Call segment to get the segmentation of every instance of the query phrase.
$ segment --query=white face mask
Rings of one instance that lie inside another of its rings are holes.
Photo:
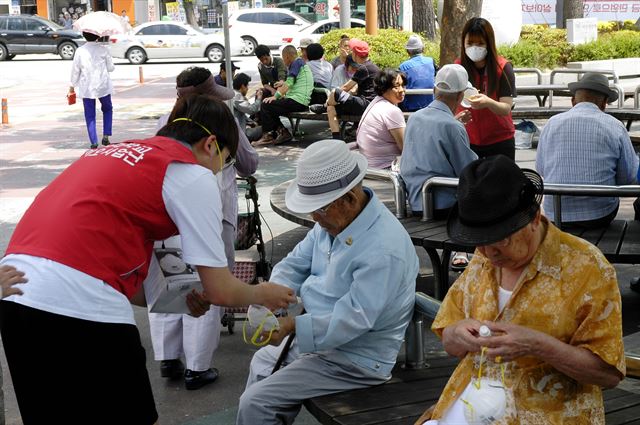
[[[474,46],[468,46],[470,47],[466,47],[465,52],[468,57],[474,62],[479,62],[485,59],[487,55],[487,51],[486,47]]]

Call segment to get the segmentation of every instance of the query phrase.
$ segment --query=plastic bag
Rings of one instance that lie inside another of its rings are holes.
[[[526,120],[522,120],[521,122],[515,125],[515,149],[532,149],[534,135],[538,132],[538,128],[534,122]]]

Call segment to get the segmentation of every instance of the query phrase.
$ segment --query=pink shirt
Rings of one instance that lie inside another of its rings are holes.
[[[406,125],[402,111],[397,106],[380,96],[375,97],[365,111],[358,127],[357,138],[355,145],[351,148],[356,148],[367,158],[370,168],[376,168],[380,169],[390,167],[394,159],[402,153],[396,142],[390,132],[391,129],[404,128]]]

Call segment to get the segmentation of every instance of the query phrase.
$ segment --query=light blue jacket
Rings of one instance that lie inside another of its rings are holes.
[[[370,197],[368,204],[350,225],[334,238],[317,223],[288,256],[275,266],[270,281],[283,284],[295,290],[302,300],[307,313],[296,317],[296,336],[300,353],[309,353],[335,350],[345,355],[355,364],[378,373],[383,377],[388,377],[395,363],[408,324],[412,316],[415,297],[415,283],[418,272],[418,259],[409,236],[401,224],[368,188],[364,190]]]

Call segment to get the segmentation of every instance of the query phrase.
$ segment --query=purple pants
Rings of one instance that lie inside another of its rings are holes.
[[[98,144],[98,139],[96,129],[96,103],[95,99],[89,98],[83,98],[84,114],[89,137],[91,144]],[[103,114],[103,136],[112,136],[112,122],[113,110],[111,100],[111,95],[107,95],[98,99],[101,104],[101,110]]]

